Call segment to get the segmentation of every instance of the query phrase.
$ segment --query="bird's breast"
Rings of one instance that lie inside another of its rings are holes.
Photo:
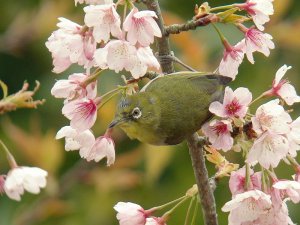
[[[133,139],[137,139],[142,142],[154,145],[166,145],[165,140],[165,138],[157,133],[157,131],[151,129],[147,129],[128,124],[123,124],[125,125],[120,126],[123,131],[127,134],[129,138]]]

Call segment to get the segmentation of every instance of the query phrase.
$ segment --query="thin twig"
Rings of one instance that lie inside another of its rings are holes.
[[[164,34],[167,36],[171,34],[178,34],[184,31],[194,30],[198,27],[207,26],[208,24],[217,22],[220,19],[214,14],[209,14],[205,16],[198,19],[189,21],[183,24],[175,24],[168,26],[165,27]]]
[[[164,62],[165,61],[171,61],[175,62],[179,64],[185,68],[191,71],[196,72],[197,72],[196,70],[183,62],[173,54],[173,53],[172,51],[170,55],[161,56],[157,56],[158,59],[160,63]]]

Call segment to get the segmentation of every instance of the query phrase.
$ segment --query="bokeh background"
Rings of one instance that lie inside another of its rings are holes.
[[[24,80],[28,81],[33,89],[36,80],[40,80],[41,88],[35,97],[37,99],[45,98],[47,103],[35,110],[22,109],[0,117],[0,136],[15,156],[19,165],[38,166],[49,171],[48,186],[40,195],[25,194],[20,202],[11,201],[4,195],[0,197],[0,225],[107,225],[118,224],[112,207],[119,201],[128,201],[135,202],[147,208],[162,204],[181,196],[195,182],[186,143],[171,147],[156,147],[129,140],[121,131],[115,131],[113,135],[116,141],[117,157],[115,165],[107,168],[104,162],[96,163],[88,163],[80,159],[78,152],[65,152],[63,141],[54,140],[57,130],[68,123],[61,113],[62,101],[50,96],[50,90],[56,79],[64,78],[76,71],[82,71],[80,67],[73,66],[61,75],[52,74],[52,59],[44,43],[56,28],[57,18],[61,16],[83,24],[82,4],[75,8],[73,0],[27,0],[25,1],[0,1],[0,78],[9,86],[9,94],[20,89]],[[239,75],[231,87],[246,86],[257,96],[269,87],[278,68],[284,64],[292,65],[293,69],[286,74],[300,94],[300,1],[292,0],[284,1],[275,1],[275,14],[265,30],[274,37],[276,49],[271,52],[271,56],[267,58],[258,53],[254,54],[256,62],[254,66],[245,60],[241,66]],[[217,67],[222,55],[222,46],[213,28],[210,26],[171,37],[172,47],[178,57],[191,66],[199,70],[212,71]],[[161,0],[166,24],[185,22],[193,16],[194,5],[201,2],[189,0]],[[219,183],[215,193],[221,225],[227,225],[227,215],[220,210],[221,206],[231,198],[228,188],[228,178],[224,178]],[[117,98],[99,111],[99,118],[94,128],[95,135],[102,135],[113,116]],[[99,92],[103,93],[121,83],[120,74],[106,73],[101,78],[99,84]],[[235,28],[229,25],[218,26],[233,45],[242,38],[242,34]],[[188,202],[171,218],[169,224],[183,224]],[[300,222],[299,205],[288,204],[293,222]],[[282,164],[276,170],[280,177],[290,178],[294,171]],[[3,152],[0,152],[0,173],[5,174],[9,168]],[[239,154],[230,153],[225,155],[229,160],[236,163],[241,160]],[[213,7],[235,1],[209,1]],[[300,113],[299,103],[292,114],[296,118]],[[211,176],[215,171],[214,166],[207,163]]]

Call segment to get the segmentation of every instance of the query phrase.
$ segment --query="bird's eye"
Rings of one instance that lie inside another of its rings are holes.
[[[137,107],[133,109],[132,113],[131,113],[133,118],[138,119],[140,118],[142,114],[141,110]]]

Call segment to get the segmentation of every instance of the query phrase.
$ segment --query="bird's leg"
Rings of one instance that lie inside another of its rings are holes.
[[[173,51],[170,51],[172,52],[168,55],[161,55],[155,54],[157,59],[158,59],[160,63],[173,62],[175,62],[179,64],[185,68],[191,71],[196,72],[196,70],[191,67],[183,62],[178,58],[175,56]]]

